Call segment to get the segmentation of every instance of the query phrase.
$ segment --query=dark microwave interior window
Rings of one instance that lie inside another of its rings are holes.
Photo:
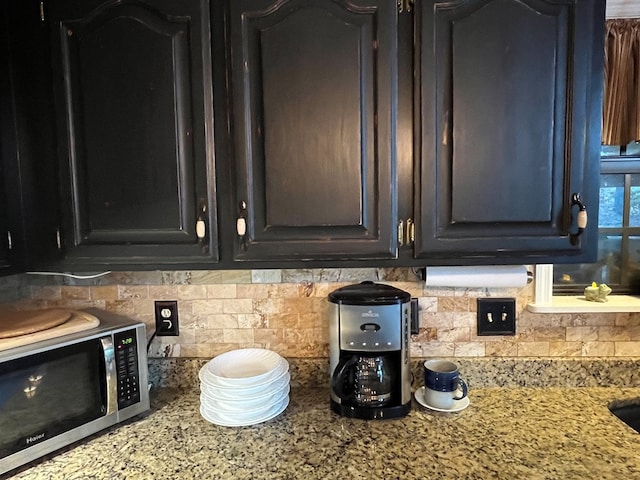
[[[103,385],[104,381],[104,364],[98,343],[94,340],[34,355],[0,364],[0,457],[4,457],[78,426],[104,415]]]

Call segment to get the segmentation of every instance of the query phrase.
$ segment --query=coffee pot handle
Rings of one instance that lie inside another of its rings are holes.
[[[354,355],[346,359],[341,360],[336,367],[332,376],[331,386],[335,394],[343,401],[348,401],[352,400],[354,396],[353,392],[346,396],[344,391],[345,377],[351,367],[352,368],[358,361],[358,357]]]

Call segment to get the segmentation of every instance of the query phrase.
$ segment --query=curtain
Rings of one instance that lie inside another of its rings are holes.
[[[605,62],[605,76],[602,143],[606,145],[625,145],[633,141],[640,140],[640,88],[639,84],[640,74],[640,19],[612,19],[606,21]]]

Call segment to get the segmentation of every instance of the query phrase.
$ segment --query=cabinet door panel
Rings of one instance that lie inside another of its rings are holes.
[[[588,2],[529,0],[473,0],[464,2],[419,2],[416,19],[420,38],[417,58],[422,86],[417,92],[421,115],[420,137],[421,183],[417,199],[422,223],[417,230],[416,253],[417,257],[444,256],[457,251],[464,257],[490,257],[511,256],[519,260],[567,255],[576,261],[593,256],[596,245],[597,188],[602,62],[601,40],[603,9],[602,2]],[[578,242],[571,242],[571,234],[578,231],[573,219],[578,211],[570,206],[573,192],[581,194],[589,209],[591,226]]]
[[[392,258],[396,252],[394,228],[395,191],[393,138],[395,127],[396,10],[392,3],[372,0],[352,4],[322,0],[307,1],[295,0],[281,2],[246,0],[230,2],[231,64],[236,186],[235,202],[247,223],[247,233],[236,242],[235,260],[252,260],[322,258]]]
[[[146,257],[169,256],[208,259],[216,256],[212,242],[216,230],[210,231],[206,242],[197,239],[195,225],[199,216],[215,229],[213,197],[206,189],[213,165],[207,139],[212,122],[209,59],[208,9],[198,1],[98,2],[83,5],[57,0],[50,9],[54,23],[54,68],[59,74],[58,90],[63,101],[59,103],[60,135],[64,146],[63,179],[68,206],[64,228],[67,257]]]

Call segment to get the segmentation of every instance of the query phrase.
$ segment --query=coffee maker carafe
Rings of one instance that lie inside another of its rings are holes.
[[[367,419],[397,418],[407,414],[411,407],[411,388],[409,348],[409,329],[411,298],[408,293],[387,285],[370,282],[364,282],[338,289],[329,294],[329,300],[332,306],[332,317],[330,323],[331,408],[334,412],[347,417]]]

